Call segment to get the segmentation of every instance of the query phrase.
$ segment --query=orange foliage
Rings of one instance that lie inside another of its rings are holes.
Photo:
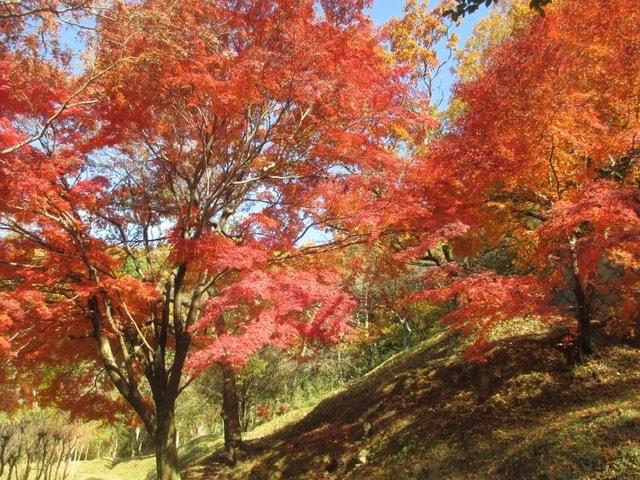
[[[609,305],[605,316],[634,328],[638,321],[638,273],[637,262],[640,228],[636,176],[632,173],[638,157],[640,133],[640,13],[634,0],[617,0],[613,2],[585,2],[566,0],[547,8],[545,16],[536,16],[521,24],[501,42],[487,47],[483,71],[475,80],[457,85],[456,101],[465,103],[465,111],[451,123],[451,131],[433,145],[420,164],[425,189],[434,188],[444,192],[449,203],[461,205],[459,218],[469,226],[469,232],[452,243],[458,257],[480,254],[487,247],[509,248],[516,255],[510,274],[527,273],[534,275],[501,278],[485,272],[457,272],[458,279],[445,275],[451,285],[440,293],[424,294],[442,301],[453,296],[459,299],[461,309],[449,317],[456,322],[469,322],[485,331],[489,325],[520,315],[551,315],[550,307],[560,308],[554,314],[573,324],[578,318],[577,336],[587,336],[591,317],[596,315],[596,303]],[[555,297],[565,291],[569,298],[563,306]]]

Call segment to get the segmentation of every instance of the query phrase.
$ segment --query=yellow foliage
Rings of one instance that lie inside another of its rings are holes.
[[[447,2],[443,2],[436,8],[430,11],[427,1],[417,0],[407,0],[402,18],[398,19],[393,19],[386,24],[385,32],[390,42],[392,56],[397,63],[411,67],[413,77],[425,79],[434,74],[440,64],[440,60],[435,52],[435,47],[440,41],[444,41],[447,48],[452,50],[456,47],[458,40],[457,35],[449,33],[449,28],[443,19],[442,12],[445,8]]]

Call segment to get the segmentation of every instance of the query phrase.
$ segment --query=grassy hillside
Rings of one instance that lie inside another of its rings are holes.
[[[394,357],[366,376],[326,398],[302,418],[268,434],[273,425],[263,426],[265,435],[254,435],[241,462],[233,471],[222,464],[220,449],[199,466],[188,468],[185,475],[190,479],[390,479],[638,479],[640,475],[640,351],[629,346],[598,342],[599,355],[584,365],[570,369],[549,338],[538,336],[504,339],[485,364],[471,364],[461,359],[459,342],[442,335],[413,350]]]
[[[640,349],[599,340],[597,356],[585,364],[570,369],[549,336],[535,335],[504,339],[485,364],[462,361],[460,341],[442,334],[408,352],[395,356],[364,377],[324,398],[312,409],[296,411],[263,425],[247,436],[247,449],[235,470],[224,465],[220,440],[206,436],[188,444],[180,451],[185,477],[191,480],[227,479],[231,480],[324,479],[509,479],[572,480],[639,479],[640,471]],[[142,480],[153,475],[154,458],[121,463],[109,470],[102,462],[87,462],[80,466],[75,480]]]

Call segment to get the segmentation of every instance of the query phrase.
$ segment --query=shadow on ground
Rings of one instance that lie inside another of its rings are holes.
[[[301,420],[269,436],[250,442],[241,462],[233,469],[226,468],[219,449],[203,465],[185,471],[187,479],[368,479],[549,479],[640,479],[640,350],[601,339],[598,346],[599,356],[582,365],[570,369],[551,337],[529,337],[504,340],[485,363],[467,363],[460,358],[460,341],[452,337],[442,336],[416,349],[395,357],[358,381],[321,402]]]

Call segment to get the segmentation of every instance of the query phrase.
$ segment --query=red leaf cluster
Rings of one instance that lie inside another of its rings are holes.
[[[339,288],[339,277],[329,271],[315,270],[297,271],[287,268],[251,271],[240,280],[222,290],[218,296],[206,303],[205,312],[193,327],[194,331],[202,331],[208,327],[212,327],[217,335],[200,350],[192,356],[190,364],[193,369],[202,370],[214,362],[225,362],[237,367],[244,366],[249,356],[267,345],[286,348],[302,341],[312,343],[316,341],[327,343],[336,343],[348,332],[354,301]]]

